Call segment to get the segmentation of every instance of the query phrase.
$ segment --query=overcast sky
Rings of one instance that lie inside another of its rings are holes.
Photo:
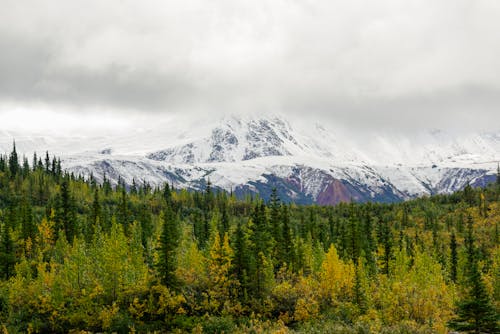
[[[175,114],[206,115],[210,113],[282,113],[309,118],[314,117],[361,127],[446,128],[500,130],[500,0],[351,0],[347,1],[279,0],[266,1],[212,0],[133,0],[38,1],[0,0],[0,123],[3,128],[49,129],[81,127],[82,122],[91,123],[103,120],[101,126],[133,124],[137,118],[164,118]]]

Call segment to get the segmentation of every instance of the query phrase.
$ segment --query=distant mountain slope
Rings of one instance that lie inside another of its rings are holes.
[[[342,128],[330,128],[323,124],[290,121],[283,117],[241,117],[229,116],[221,119],[191,122],[175,120],[124,134],[95,137],[53,137],[41,135],[30,136],[6,132],[0,132],[0,150],[9,151],[14,137],[19,151],[30,153],[36,150],[41,155],[46,149],[63,157],[63,167],[76,174],[93,175],[100,181],[105,176],[114,182],[120,177],[130,185],[133,180],[155,184],[170,183],[179,188],[197,189],[203,187],[208,179],[217,187],[233,191],[238,195],[258,193],[266,199],[273,187],[277,188],[282,199],[301,203],[333,204],[342,201],[376,201],[389,202],[402,200],[425,194],[448,193],[462,188],[468,183],[480,185],[493,180],[497,163],[500,159],[500,133],[453,135],[439,130],[425,131],[414,134],[372,132],[355,135]]]

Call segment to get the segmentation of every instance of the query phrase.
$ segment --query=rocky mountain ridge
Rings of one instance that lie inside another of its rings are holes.
[[[105,176],[114,183],[121,177],[127,184],[145,182],[156,185],[168,182],[177,188],[198,189],[203,188],[208,179],[216,187],[234,192],[239,196],[258,193],[264,198],[268,197],[272,188],[276,187],[282,200],[303,203],[334,204],[345,200],[393,202],[427,194],[447,193],[463,188],[467,183],[482,185],[494,179],[497,163],[500,159],[500,133],[468,134],[457,136],[438,130],[426,131],[414,135],[378,133],[367,133],[357,136],[344,129],[330,128],[323,124],[294,123],[282,117],[228,117],[195,124],[178,124],[170,122],[145,131],[137,131],[119,136],[56,138],[40,136],[21,136],[6,132],[0,133],[0,149],[8,152],[13,136],[19,149],[24,152],[48,150],[62,156],[63,167],[76,174],[92,175],[99,181]]]

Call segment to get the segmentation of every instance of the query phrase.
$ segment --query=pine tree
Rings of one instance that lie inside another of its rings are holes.
[[[238,220],[236,231],[235,230],[233,249],[234,249],[233,268],[232,270],[236,278],[239,283],[239,296],[241,301],[245,302],[248,296],[248,292],[249,282],[248,275],[250,271],[250,261],[248,252],[247,241],[247,237],[243,228],[241,220]]]
[[[143,247],[147,247],[147,240],[152,236],[153,232],[153,223],[152,218],[151,211],[146,202],[143,202],[139,210],[139,215],[138,219],[140,224],[141,230],[141,240]]]
[[[457,267],[458,263],[457,244],[455,235],[454,231],[451,236],[450,247],[450,278],[455,284],[457,280]]]
[[[45,170],[46,174],[49,174],[50,172],[50,159],[48,151],[46,151],[45,162]]]
[[[457,303],[457,317],[452,320],[449,324],[451,328],[461,331],[476,333],[496,333],[500,332],[500,328],[499,324],[500,318],[492,304],[484,283],[482,279],[478,264],[477,255],[477,251],[474,244],[473,225],[473,221],[470,215],[467,224],[467,234],[465,240],[465,244],[467,256],[467,266],[466,270],[467,290],[464,298]]]
[[[226,201],[224,199],[221,204],[221,217],[219,231],[221,238],[229,231],[229,218]]]
[[[293,264],[294,260],[294,251],[293,238],[290,226],[290,216],[288,208],[286,205],[283,205],[281,212],[281,219],[283,223],[281,243],[280,245],[281,253],[281,264],[286,263],[289,267]]]
[[[9,157],[9,167],[10,173],[12,177],[16,176],[19,171],[20,165],[19,167],[19,163],[18,154],[17,156],[15,141],[13,144],[13,149]]]
[[[11,237],[10,229],[4,224],[1,229],[0,244],[0,277],[3,279],[9,279],[14,273],[15,258],[14,247],[14,243]]]
[[[388,222],[382,222],[382,233],[381,238],[383,250],[383,265],[382,272],[386,274],[387,275],[389,275],[390,271],[390,264],[391,260],[393,257],[393,252],[392,248],[393,240],[392,233],[390,228]]]
[[[282,259],[280,255],[282,254],[281,249],[283,245],[282,235],[281,231],[280,214],[280,200],[277,194],[276,188],[273,188],[270,198],[269,206],[270,210],[270,220],[271,230],[273,241],[273,256],[275,259],[275,271],[277,272],[279,268],[282,264]]]
[[[365,314],[368,309],[368,302],[366,294],[365,287],[363,283],[364,275],[364,268],[362,264],[362,260],[359,259],[355,266],[354,289],[354,300],[360,310],[362,314]]]
[[[69,185],[69,177],[65,176],[61,185],[61,192],[59,197],[58,210],[58,215],[57,220],[59,224],[58,227],[63,229],[65,233],[67,240],[71,243],[75,235],[77,230],[76,225],[77,223],[76,218],[75,205],[74,200],[70,192]]]
[[[370,275],[375,275],[377,269],[375,257],[373,253],[375,249],[375,241],[373,235],[372,217],[367,209],[365,214],[364,221],[362,229],[363,237],[362,250],[364,254],[366,261],[367,270]]]
[[[33,241],[35,237],[36,233],[36,228],[33,217],[33,212],[32,207],[27,198],[23,198],[21,205],[21,220],[22,232],[22,236],[25,240],[29,238]]]
[[[32,166],[32,170],[35,171],[36,171],[37,167],[38,159],[36,152],[33,153]]]
[[[135,178],[133,178],[131,187],[130,188],[130,194],[135,195],[138,193],[137,186],[135,180]]]
[[[121,188],[121,192],[120,201],[118,206],[117,219],[118,223],[123,225],[125,233],[128,234],[128,229],[129,225],[133,220],[129,207],[129,202],[128,198],[127,193],[124,187]]]
[[[163,284],[170,288],[177,289],[179,283],[175,274],[176,266],[176,253],[180,238],[180,231],[176,215],[170,207],[167,207],[163,213],[163,222],[162,233],[160,238],[159,257],[158,264],[157,266],[159,275]]]
[[[169,183],[165,183],[163,189],[163,197],[167,204],[170,204],[171,202],[171,198],[172,196],[170,188],[168,184]]]
[[[270,209],[270,221],[272,229],[272,234],[274,239],[278,244],[281,240],[280,229],[280,216],[279,218],[280,210],[280,200],[277,194],[277,192],[276,188],[273,188],[271,193],[269,205]]]
[[[351,217],[349,223],[350,228],[349,231],[349,254],[353,263],[357,263],[358,261],[360,249],[359,245],[359,241],[358,224],[354,217]]]
[[[99,189],[96,187],[94,191],[93,202],[92,201],[91,214],[91,220],[93,225],[97,224],[98,220],[101,215],[101,206],[99,196]]]

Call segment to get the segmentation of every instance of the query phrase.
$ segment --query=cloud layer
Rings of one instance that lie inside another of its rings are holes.
[[[500,41],[497,36],[500,29],[500,2],[494,0],[344,1],[285,0],[265,1],[214,0],[209,2],[200,0],[186,1],[169,0],[123,1],[25,1],[0,0],[3,9],[0,16],[0,111],[50,109],[76,113],[84,113],[105,111],[126,117],[140,113],[161,117],[167,113],[289,113],[365,126],[419,127],[423,126],[497,129],[500,122]]]

